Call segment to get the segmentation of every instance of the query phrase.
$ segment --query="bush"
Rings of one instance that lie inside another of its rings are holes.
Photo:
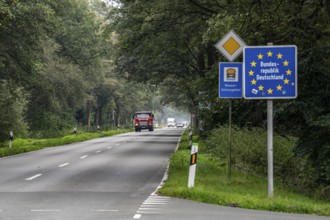
[[[274,134],[273,141],[273,147],[274,157],[273,162],[275,179],[281,183],[286,185],[300,192],[310,193],[310,187],[315,179],[314,170],[306,157],[296,155],[294,151],[297,142],[297,138],[285,137]],[[232,144],[232,163],[235,168],[252,174],[261,175],[267,175],[267,131],[260,128],[245,128],[241,129],[234,127],[232,131],[232,135],[233,139]],[[222,160],[228,160],[229,148],[228,127],[222,127],[212,131],[205,143],[208,152]]]
[[[94,133],[78,133],[76,136],[71,134],[63,137],[44,139],[28,139],[18,138],[14,139],[12,148],[8,148],[8,142],[0,142],[0,157],[3,157],[22,153],[27,152],[38,150],[48,147],[58,146],[72,143],[84,141],[96,138],[105,137],[132,131],[132,129],[122,129],[120,130],[115,130],[105,131]]]
[[[330,138],[329,140],[330,132],[330,120],[324,118],[321,122],[310,125],[305,128],[300,138],[299,139],[298,146],[296,150],[298,154],[306,156],[311,161],[312,165],[315,170],[315,185],[323,188],[323,187],[327,188],[330,184]]]
[[[14,136],[25,136],[27,133],[27,125],[24,121],[24,114],[27,103],[27,97],[26,92],[23,88],[14,86],[6,80],[0,80],[0,141],[9,140],[9,132],[12,131],[14,132]]]

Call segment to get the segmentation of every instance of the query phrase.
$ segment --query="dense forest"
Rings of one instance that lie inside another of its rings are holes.
[[[297,159],[306,157],[311,167],[311,172],[303,177],[294,176],[290,178],[307,179],[311,182],[307,187],[321,187],[324,195],[330,195],[330,70],[330,0],[294,0],[290,1],[282,0],[245,0],[241,1],[231,0],[173,0],[169,1],[155,0],[128,1],[122,0],[120,6],[114,9],[110,15],[110,23],[109,28],[119,36],[116,44],[114,57],[115,67],[114,71],[130,80],[159,85],[162,93],[164,102],[187,108],[192,114],[196,116],[195,120],[206,137],[215,128],[228,124],[228,100],[218,99],[218,62],[227,60],[215,49],[215,44],[227,33],[232,29],[249,45],[266,45],[271,42],[275,45],[296,45],[298,49],[298,98],[293,100],[274,100],[274,128],[277,134],[284,136],[293,136],[298,138],[297,145],[294,150]],[[233,101],[233,123],[240,128],[266,127],[266,101],[238,99]],[[243,61],[241,56],[235,61]]]
[[[315,172],[313,177],[313,187],[321,186],[330,192],[330,23],[330,0],[242,0],[135,0],[108,1],[94,0],[2,0],[0,7],[0,139],[6,140],[11,129],[19,136],[51,136],[79,125],[88,129],[98,126],[107,127],[130,124],[131,116],[134,111],[144,109],[160,110],[162,105],[171,105],[188,111],[195,116],[194,120],[205,136],[213,129],[228,124],[228,100],[218,99],[218,63],[226,60],[213,46],[232,28],[249,45],[267,45],[270,41],[275,45],[296,45],[298,49],[298,98],[293,100],[274,100],[274,129],[279,135],[298,137],[298,143],[294,150],[297,157],[307,157]],[[233,101],[233,123],[239,127],[265,127],[266,120],[266,101],[238,99]],[[243,61],[240,56],[237,61]]]
[[[150,107],[152,103],[157,103],[157,96],[150,96],[154,89],[150,86],[142,86],[135,82],[129,82],[123,77],[118,77],[114,75],[111,55],[112,51],[111,46],[116,40],[116,36],[107,31],[107,13],[112,8],[99,1],[75,0],[48,1],[40,0],[32,1],[18,0],[6,0],[0,2],[0,87],[0,136],[2,140],[7,139],[10,130],[14,131],[15,136],[55,136],[65,130],[72,130],[76,125],[91,129],[99,125],[104,128],[120,125],[130,124],[131,115],[136,110]]]

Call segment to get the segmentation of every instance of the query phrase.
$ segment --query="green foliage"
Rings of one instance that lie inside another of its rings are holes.
[[[329,138],[330,132],[330,126],[326,117],[324,120],[318,124],[316,123],[307,127],[303,132],[302,138],[300,138],[296,151],[300,154],[308,156],[313,165],[315,169],[315,175],[316,183],[322,186],[325,191],[324,196],[328,198],[329,193],[327,188],[330,184],[330,142]]]
[[[196,174],[195,184],[194,188],[187,188],[190,152],[187,148],[187,131],[183,137],[178,150],[172,157],[170,161],[169,176],[164,185],[159,192],[163,195],[172,196],[225,206],[264,210],[281,212],[298,213],[330,216],[329,203],[321,200],[313,199],[295,193],[286,185],[275,184],[275,198],[268,198],[267,193],[267,178],[257,175],[240,171],[235,169],[232,176],[231,180],[228,181],[226,161],[213,156],[208,153],[209,149],[206,149],[206,143],[199,143],[199,149]],[[281,142],[277,144],[285,144]]]
[[[1,1],[0,4],[0,31],[2,31],[6,29],[10,23],[14,18],[13,12],[12,11],[15,5],[16,5],[16,1],[14,0],[11,0],[7,1]]]
[[[117,74],[141,82],[147,82],[161,85],[164,104],[171,104],[185,108],[196,115],[197,123],[202,122],[203,134],[206,138],[209,131],[228,122],[228,100],[218,100],[218,61],[224,61],[223,57],[216,51],[213,45],[232,28],[249,45],[265,45],[269,42],[279,45],[288,45],[295,44],[298,48],[298,98],[294,100],[281,100],[274,102],[274,129],[278,134],[295,136],[299,138],[299,146],[296,151],[296,155],[285,157],[289,160],[280,162],[287,165],[296,164],[297,158],[304,158],[300,169],[305,169],[308,174],[315,171],[316,175],[302,185],[307,187],[312,183],[313,187],[328,185],[329,178],[328,141],[323,138],[328,129],[329,104],[330,64],[330,5],[328,1],[319,0],[313,1],[284,1],[280,0],[268,1],[187,1],[165,1],[154,0],[150,1],[121,1],[123,6],[111,12],[110,17],[110,30],[115,31],[117,38],[114,56]],[[247,101],[241,99],[233,102],[233,113],[234,123],[240,127],[252,126],[263,127],[266,123],[266,105],[264,101]],[[316,128],[318,133],[308,134],[308,129],[315,129],[315,123],[319,123]],[[210,108],[198,108],[202,103],[210,103]],[[252,158],[255,164],[259,158]],[[241,61],[240,56],[236,61]]]
[[[199,12],[195,5],[185,1],[181,2],[173,1],[149,1],[133,2],[125,1],[122,6],[113,17],[112,30],[116,32],[120,37],[115,45],[116,49],[115,58],[117,66],[116,71],[119,75],[124,75],[131,79],[144,82],[147,81],[153,84],[162,84],[163,93],[165,97],[162,101],[165,104],[173,103],[176,106],[194,109],[198,103],[194,96],[199,91],[193,83],[198,77],[198,75],[204,75],[206,68],[202,52],[206,49],[198,39],[201,35],[204,21],[200,19],[206,17],[203,12]]]
[[[6,143],[2,143],[0,146],[0,157],[3,157],[23,153],[43,149],[49,147],[64,145],[77,142],[80,142],[92,139],[98,138],[115,135],[132,131],[132,129],[122,129],[118,130],[111,130],[94,133],[81,133],[79,131],[77,135],[72,134],[57,138],[45,139],[24,139],[20,138],[13,140],[13,148],[8,148]]]
[[[14,136],[25,136],[27,133],[27,126],[24,120],[23,115],[26,108],[27,102],[27,96],[23,88],[17,87],[11,83],[6,80],[0,80],[0,137],[0,141],[9,140],[9,132],[12,131],[14,132]]]
[[[316,192],[313,186],[316,177],[315,170],[305,156],[295,154],[294,150],[296,146],[297,142],[296,138],[279,136],[275,134],[273,138],[274,162],[274,174],[279,184],[283,184],[290,187],[294,190],[311,195]],[[233,141],[232,144],[232,159],[233,167],[247,173],[267,176],[267,133],[264,129],[258,128],[243,128],[245,129],[234,128],[232,132]],[[228,137],[229,131],[227,127],[223,127],[218,129],[213,130],[205,142],[205,147],[207,152],[223,161],[228,161],[229,149],[229,139]]]
[[[139,110],[160,109],[160,105],[170,104],[195,114],[198,123],[207,132],[228,122],[228,101],[218,99],[218,61],[224,61],[213,45],[232,28],[250,45],[264,45],[270,41],[277,45],[296,44],[298,48],[298,70],[299,94],[297,100],[282,100],[274,102],[274,125],[278,134],[293,135],[299,138],[297,149],[284,150],[279,158],[279,167],[292,166],[292,170],[279,169],[275,172],[288,176],[294,173],[288,184],[293,184],[297,188],[316,188],[327,196],[329,181],[329,153],[328,132],[329,128],[330,66],[330,9],[328,1],[319,0],[313,1],[224,1],[184,0],[162,1],[158,0],[142,1],[121,1],[121,7],[110,7],[98,0],[64,0],[60,1],[42,0],[27,1],[13,0],[0,1],[0,87],[0,139],[6,139],[12,127],[15,135],[47,136],[54,137],[78,124],[91,129],[99,125],[106,127],[130,124],[132,112]],[[239,127],[254,126],[261,127],[265,125],[265,101],[234,100],[233,105],[233,113],[234,123]],[[252,165],[263,164],[265,160],[256,157],[264,148],[252,149],[257,153],[253,156],[244,152]],[[238,166],[250,170],[254,167],[244,166],[245,162],[235,158]],[[288,146],[292,142],[276,138],[281,146]],[[210,104],[210,108],[199,108],[206,103]],[[263,169],[257,168],[257,173],[264,173]],[[295,169],[300,170],[298,175],[294,174]],[[221,149],[214,150],[216,155]],[[246,138],[248,144],[253,142]],[[300,175],[304,171],[308,174]]]
[[[55,137],[62,134],[66,130],[78,125],[86,126],[90,129],[99,125],[109,128],[111,124],[117,125],[130,124],[133,112],[150,104],[149,89],[141,89],[141,85],[128,83],[125,79],[120,79],[113,75],[114,64],[110,56],[114,39],[112,33],[106,32],[106,15],[110,9],[105,4],[98,0],[71,0],[55,1],[47,0],[25,1],[8,0],[0,2],[0,80],[4,90],[1,90],[0,139],[8,138],[9,131],[13,129],[15,136],[23,136],[28,134],[32,137]],[[8,103],[8,98],[16,101]],[[114,112],[115,121],[111,120]]]

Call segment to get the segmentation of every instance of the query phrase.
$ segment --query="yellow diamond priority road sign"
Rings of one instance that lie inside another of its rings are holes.
[[[234,60],[242,53],[243,49],[246,45],[246,43],[232,30],[231,30],[214,46],[228,59],[226,60],[232,61]]]

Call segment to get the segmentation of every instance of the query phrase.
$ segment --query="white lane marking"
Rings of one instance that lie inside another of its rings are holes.
[[[133,218],[134,219],[140,219],[142,215],[140,214],[135,214]]]
[[[80,157],[80,159],[84,159],[89,156],[87,155],[83,155],[85,156]]]
[[[155,205],[148,205],[142,204],[141,207],[145,207],[146,208],[151,207],[155,207]]]
[[[69,163],[65,163],[60,165],[57,167],[61,168],[66,166],[70,164]]]
[[[100,150],[96,151],[96,153],[101,153],[102,151],[103,150]]]
[[[152,203],[161,204],[167,204],[168,200],[148,200],[143,203],[144,204],[148,204]]]
[[[29,211],[33,212],[61,212],[61,210],[55,209],[36,209],[32,210]]]
[[[144,202],[143,205],[165,205],[168,203],[166,202]]]
[[[109,210],[103,209],[99,209],[97,210],[90,210],[93,212],[119,212],[119,210]]]
[[[151,197],[150,197],[145,201],[167,201],[171,198],[166,197],[168,198],[164,197],[162,197],[156,196],[158,197],[153,196]]]
[[[108,147],[107,149],[112,149],[112,147]]]
[[[42,174],[38,174],[36,175],[35,175],[31,177],[26,179],[28,181],[32,180],[41,176],[42,176]]]
[[[117,143],[116,146],[119,146],[120,144],[121,143]]]
[[[160,196],[152,194],[143,202],[143,203],[137,211],[135,216],[140,216],[139,219],[142,215],[143,214],[147,215],[150,214],[160,214],[162,211],[162,207],[164,207],[164,205],[168,204],[171,198],[170,197]]]
[[[143,211],[138,210],[137,213],[140,214],[160,214],[162,213],[156,210],[157,211],[151,211],[147,210],[145,211],[141,210]]]

